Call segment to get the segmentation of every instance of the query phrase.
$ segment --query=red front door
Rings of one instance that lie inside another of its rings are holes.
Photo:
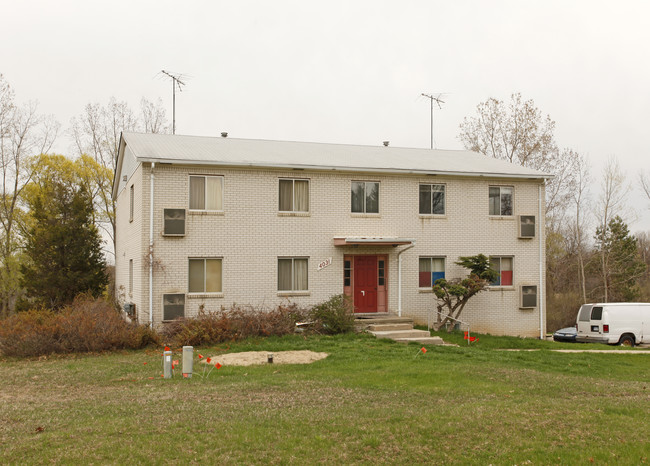
[[[354,302],[355,312],[362,313],[372,313],[377,312],[377,299],[378,279],[377,256],[354,256]]]

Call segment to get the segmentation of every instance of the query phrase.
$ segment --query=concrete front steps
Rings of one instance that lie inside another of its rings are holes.
[[[357,329],[364,330],[374,335],[379,338],[391,339],[395,341],[404,343],[415,342],[426,345],[440,345],[444,344],[443,340],[439,337],[432,337],[429,331],[413,329],[413,320],[409,318],[390,316],[378,316],[370,318],[365,317],[357,319]]]

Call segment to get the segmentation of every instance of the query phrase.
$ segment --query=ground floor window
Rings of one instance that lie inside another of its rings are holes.
[[[444,257],[419,257],[419,287],[424,288],[429,288],[433,286],[436,280],[445,278],[445,261]]]
[[[202,258],[200,259],[189,259],[189,293],[222,293],[222,259],[218,258]]]
[[[513,258],[505,256],[490,256],[490,264],[493,269],[499,273],[499,275],[495,281],[490,284],[492,286],[513,286]]]
[[[291,258],[278,258],[278,291],[308,291],[308,258],[293,257]]]

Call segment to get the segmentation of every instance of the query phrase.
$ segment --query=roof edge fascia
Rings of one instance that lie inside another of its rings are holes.
[[[204,165],[224,167],[249,168],[267,168],[301,170],[309,170],[333,172],[381,173],[390,174],[435,175],[459,176],[472,177],[490,177],[520,179],[537,179],[544,180],[554,178],[554,175],[546,174],[514,174],[494,172],[475,172],[428,170],[400,169],[383,168],[341,167],[318,165],[310,165],[254,163],[222,163],[214,161],[196,161],[173,159],[165,159],[142,157],[137,157],[137,161],[141,163],[150,163],[180,165]]]
[[[126,142],[123,135],[123,131],[120,135],[120,140],[119,144],[117,160],[117,164],[113,179],[112,196],[112,200],[116,202],[117,198],[119,185],[119,181],[121,174],[123,163],[124,153],[126,145]]]

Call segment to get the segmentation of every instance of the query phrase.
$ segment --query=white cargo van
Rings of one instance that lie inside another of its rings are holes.
[[[650,303],[598,303],[594,304],[583,304],[578,312],[576,325],[577,331],[577,342],[596,342],[629,346],[642,343],[650,343]]]

